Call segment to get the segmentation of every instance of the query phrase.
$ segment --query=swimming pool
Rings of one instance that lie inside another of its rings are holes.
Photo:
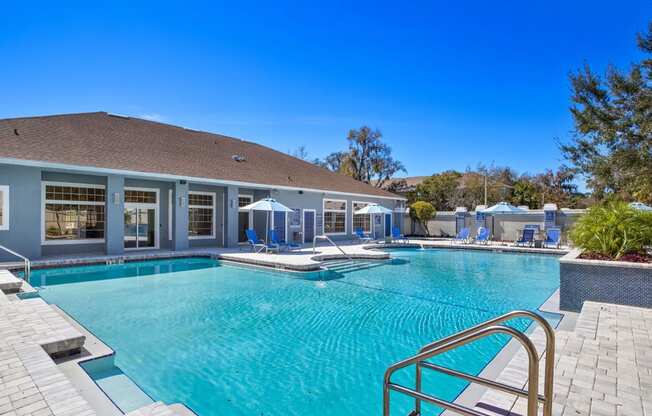
[[[283,273],[235,266],[209,259],[195,258],[33,271],[31,282],[36,286],[45,285],[39,294],[47,301],[58,305],[116,351],[115,364],[150,396],[168,403],[182,402],[200,415],[364,415],[381,413],[383,373],[388,365],[410,355],[426,343],[516,308],[535,310],[558,288],[559,274],[557,257],[456,250],[402,250],[392,251],[393,260],[348,273]],[[501,336],[463,347],[436,359],[439,364],[477,374],[507,341]],[[423,390],[453,400],[466,384],[438,373],[426,373]],[[412,402],[394,394],[391,409],[406,415]],[[411,385],[411,372],[397,375],[400,382]]]

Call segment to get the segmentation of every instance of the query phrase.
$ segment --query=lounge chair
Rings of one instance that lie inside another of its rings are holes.
[[[359,242],[366,243],[372,241],[372,238],[365,234],[362,228],[356,228],[354,237],[361,241]]]
[[[555,248],[559,248],[561,239],[561,232],[560,228],[554,227],[546,229],[546,237],[543,243],[543,247],[553,246]]]
[[[392,236],[392,242],[402,241],[406,243],[410,243],[407,237],[400,233],[400,230],[398,226],[393,226],[391,230]]]
[[[477,234],[474,240],[475,243],[480,244],[488,244],[491,234],[488,228],[484,227],[480,227],[477,232]]]
[[[536,230],[532,228],[526,228],[522,230],[522,235],[515,243],[516,246],[525,246],[529,247],[533,246],[534,242],[534,235]]]
[[[458,233],[451,241],[451,243],[460,242],[464,244],[468,244],[470,236],[470,232],[468,227],[463,227]]]
[[[268,244],[261,240],[257,237],[257,233],[252,229],[246,229],[245,232],[249,243],[253,252],[259,253],[263,251],[279,251],[279,246],[274,244]]]
[[[300,247],[301,246],[295,243],[287,242],[284,240],[279,239],[278,234],[275,230],[271,229],[270,231],[269,229],[269,240],[271,244],[275,245],[280,248],[284,247],[289,250]]]

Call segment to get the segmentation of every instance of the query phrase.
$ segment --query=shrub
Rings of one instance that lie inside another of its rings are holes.
[[[417,201],[410,206],[410,214],[413,218],[417,220],[425,230],[427,235],[429,235],[429,231],[427,225],[428,220],[432,219],[435,215],[435,208],[431,203],[423,201]]]
[[[644,247],[652,244],[652,213],[635,210],[622,201],[611,201],[591,208],[576,223],[569,235],[573,243],[585,251],[599,254],[614,259],[620,259],[624,254],[644,253]]]

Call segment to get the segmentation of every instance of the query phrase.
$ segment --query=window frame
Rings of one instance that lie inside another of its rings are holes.
[[[41,222],[40,226],[41,230],[41,245],[49,246],[50,245],[64,245],[87,244],[104,244],[106,240],[106,217],[107,203],[106,186],[99,184],[74,183],[54,181],[41,181]],[[79,205],[83,205],[104,206],[104,238],[91,239],[49,240],[46,239],[45,224],[45,210],[48,203],[52,204]],[[77,201],[55,200],[46,200],[46,190],[47,186],[62,186],[84,188],[105,189],[105,201],[100,202],[96,201]]]
[[[348,234],[348,224],[347,217],[348,205],[348,201],[346,200],[330,198],[323,198],[322,203],[322,225],[325,235],[331,235],[335,236]],[[340,213],[344,213],[344,232],[326,232],[326,222],[325,218],[327,212]],[[326,201],[340,202],[344,202],[344,210],[325,209]]]
[[[354,223],[354,219],[356,215],[365,215],[368,217],[369,221],[369,229],[367,230],[366,231],[363,227],[363,233],[372,233],[372,231],[374,227],[373,221],[374,221],[371,214],[355,214],[355,204],[364,204],[364,206],[368,206],[368,205],[372,204],[372,202],[362,201],[352,201],[351,219],[352,227],[352,231],[355,231],[356,228]]]
[[[2,217],[3,221],[0,225],[0,231],[6,231],[10,229],[10,185],[0,185],[0,191],[3,195],[2,200]]]
[[[190,228],[188,229],[189,234],[188,237],[189,240],[199,240],[216,239],[216,206],[217,194],[216,192],[196,191],[188,191],[188,211],[189,213],[191,208],[206,209],[212,209],[212,214],[211,216],[212,220],[211,235],[198,235],[194,236],[190,235]],[[212,206],[204,205],[190,205],[190,195],[205,195],[212,196]],[[190,221],[188,221],[188,225],[190,226]],[[187,215],[190,217],[190,214]]]

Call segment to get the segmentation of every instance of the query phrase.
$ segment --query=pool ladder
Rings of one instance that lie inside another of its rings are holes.
[[[527,416],[537,416],[539,403],[543,403],[543,416],[551,416],[552,412],[555,340],[553,327],[542,317],[530,311],[517,310],[508,313],[424,346],[420,350],[417,354],[392,365],[385,371],[383,394],[383,416],[390,416],[390,390],[415,398],[415,408],[408,416],[420,416],[422,400],[450,411],[469,416],[488,416],[487,414],[460,404],[441,399],[422,392],[422,369],[426,368],[510,394],[527,398]],[[478,340],[499,333],[505,334],[517,340],[525,349],[528,355],[528,379],[527,390],[448,368],[426,361],[438,355]],[[501,324],[516,318],[528,318],[538,323],[543,329],[546,335],[544,384],[543,395],[538,394],[539,372],[539,358],[536,348],[530,338],[523,332]],[[415,364],[415,389],[409,388],[392,382],[391,377],[396,371]]]
[[[24,267],[24,280],[28,282],[30,277],[31,271],[31,264],[30,260],[26,257],[4,246],[0,245],[0,250],[2,250],[21,259],[23,261]]]

